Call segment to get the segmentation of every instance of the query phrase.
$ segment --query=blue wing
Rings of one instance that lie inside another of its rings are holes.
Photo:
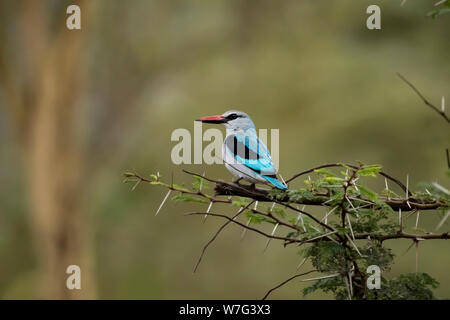
[[[261,176],[263,177],[273,185],[279,189],[286,190],[287,188],[287,186],[283,183],[281,182],[276,178],[268,176]]]
[[[276,170],[272,162],[270,153],[264,143],[259,139],[254,130],[248,130],[246,134],[238,133],[227,136],[224,143],[229,150],[233,155],[235,160],[247,167],[276,187],[280,189],[287,189],[285,185],[276,178]]]

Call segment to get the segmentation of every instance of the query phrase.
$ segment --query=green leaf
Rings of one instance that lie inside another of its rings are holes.
[[[378,198],[378,194],[370,189],[366,187],[359,185],[358,184],[358,189],[361,195],[365,196],[366,197],[370,200],[372,201],[376,201]]]
[[[192,196],[193,195],[183,194],[179,194],[172,197],[173,202],[174,201],[189,202],[204,203],[208,203],[208,201],[204,199]]]
[[[380,171],[382,167],[381,165],[364,165],[362,168],[357,171],[357,175],[363,177],[363,176],[372,177],[376,177],[376,176]]]
[[[256,213],[251,212],[253,211],[247,210],[245,212],[246,217],[249,219],[251,224],[259,224],[263,222],[267,222],[273,224],[277,223],[272,219],[263,215]]]
[[[341,245],[334,242],[328,241],[314,243],[311,247],[310,246],[307,250],[306,256],[311,258],[312,265],[321,272],[330,273],[343,272],[344,274],[347,272],[346,267],[346,260],[345,255],[346,249]]]
[[[383,195],[387,197],[393,197],[391,198],[400,197],[399,195],[390,189],[385,189],[380,193]]]
[[[322,168],[320,169],[318,169],[314,170],[315,173],[323,175],[329,177],[338,177],[334,173],[326,169]]]
[[[194,180],[192,184],[193,188],[193,190],[198,191],[204,190],[205,188],[206,182],[207,184],[206,180],[201,177],[197,176],[194,176]]]
[[[408,274],[404,274],[390,280],[384,280],[381,286],[381,289],[377,290],[369,290],[369,299],[388,300],[429,300],[436,299],[431,289],[436,289],[439,284],[434,278],[425,273],[410,273]],[[376,291],[376,294],[372,292]]]
[[[345,182],[346,180],[342,178],[338,177],[334,177],[328,176],[329,177],[325,177],[324,181],[328,182],[328,183]]]
[[[233,206],[242,207],[243,207],[247,206],[248,202],[248,200],[244,198],[241,197],[239,200],[233,200],[232,203]]]
[[[299,237],[300,233],[299,231],[292,231],[294,232],[289,232],[286,236],[287,238],[291,238],[294,239]]]
[[[173,188],[181,190],[188,191],[188,189],[184,187],[184,185],[173,184],[173,186],[172,184]]]
[[[286,217],[286,213],[282,208],[275,206],[272,211],[275,214],[283,218]]]
[[[354,170],[353,168],[349,166],[344,163],[338,163],[338,164],[349,171]]]
[[[320,289],[321,290],[325,292],[330,292],[337,293],[339,287],[343,287],[345,285],[341,277],[336,277],[334,278],[327,278],[318,280],[312,285],[303,289],[303,295],[305,296],[314,292]]]
[[[438,16],[449,13],[450,12],[450,8],[446,8],[448,7],[444,8],[441,8],[433,10],[427,13],[427,16],[429,16],[433,18],[434,19]]]

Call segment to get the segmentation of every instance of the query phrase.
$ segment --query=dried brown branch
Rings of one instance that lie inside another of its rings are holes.
[[[251,200],[251,202],[244,207],[243,207],[231,218],[224,216],[225,217],[229,218],[229,221],[228,221],[221,226],[216,232],[212,238],[205,244],[194,268],[193,273],[195,273],[199,266],[207,249],[214,241],[225,227],[232,222],[236,222],[235,219],[251,205],[255,202]],[[200,214],[204,215],[205,213],[203,212],[201,213],[189,213],[186,215],[191,215]],[[212,216],[216,216],[216,214],[210,213],[208,212],[207,214]]]
[[[442,110],[438,108],[427,99],[426,99],[420,91],[410,82],[403,76],[399,73],[396,74],[408,85],[408,86],[412,88],[412,89],[422,100],[425,104],[437,113],[442,117],[449,123],[450,123],[450,119],[443,110]]]
[[[381,235],[365,233],[367,234],[355,234],[355,239],[368,239],[368,238],[376,240],[383,241],[393,239],[411,239],[417,241],[425,240],[442,239],[450,239],[450,235],[449,232],[446,232],[438,234],[427,233],[425,234],[413,234],[400,232],[393,234],[384,234],[386,235],[380,234]]]
[[[304,241],[302,240],[289,238],[287,237],[283,237],[272,235],[271,235],[260,230],[246,225],[240,222],[235,220],[236,214],[234,217],[230,217],[226,215],[222,214],[212,213],[208,213],[208,215],[215,217],[220,217],[225,219],[228,220],[228,223],[234,223],[248,230],[253,231],[268,238],[273,239],[287,241],[294,242],[298,242],[299,243]],[[191,212],[189,213],[184,214],[186,215],[203,215],[206,213],[204,212]]]
[[[276,286],[270,289],[265,295],[262,299],[262,300],[266,300],[269,295],[274,291],[278,289],[286,284],[291,281],[297,278],[314,272],[318,272],[318,270],[311,270],[303,273],[297,274],[287,279]]]

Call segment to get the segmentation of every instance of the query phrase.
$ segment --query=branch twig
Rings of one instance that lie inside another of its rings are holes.
[[[282,282],[268,291],[262,299],[262,300],[266,300],[267,298],[273,291],[278,289],[286,284],[291,281],[299,277],[309,274],[313,272],[317,272],[319,270],[310,270],[310,271],[295,275]]]
[[[436,112],[441,116],[449,123],[450,123],[450,118],[445,114],[444,110],[441,110],[438,108],[425,98],[417,88],[402,75],[399,73],[397,73],[398,76],[410,87],[411,87],[414,92],[421,98],[424,103]]]
[[[226,216],[225,217],[229,218],[229,221],[228,221],[221,226],[216,232],[212,238],[206,243],[202,250],[201,254],[198,259],[193,271],[193,273],[195,273],[199,265],[200,264],[207,249],[214,241],[220,233],[228,224],[232,222],[236,222],[234,219],[243,212],[252,204],[255,202],[253,201],[252,201],[244,207],[241,208],[233,217],[234,218],[230,218]],[[207,215],[216,216],[216,214],[210,213]],[[190,213],[193,214],[198,214],[196,213]],[[202,215],[206,213],[201,213]]]

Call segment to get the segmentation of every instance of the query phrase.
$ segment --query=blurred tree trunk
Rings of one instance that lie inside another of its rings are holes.
[[[52,26],[50,2],[29,0],[22,3],[20,8],[12,8],[10,12],[12,19],[17,21],[19,25],[14,36],[19,46],[23,51],[12,57],[0,53],[0,80],[8,99],[11,115],[15,122],[22,146],[28,186],[30,220],[38,271],[38,297],[56,299],[79,298],[94,298],[96,289],[92,273],[91,235],[89,220],[83,205],[83,173],[86,167],[82,137],[82,105],[80,101],[84,95],[86,79],[83,44],[85,32],[77,30],[70,31],[65,28],[65,7],[57,11],[58,18],[54,19],[57,26]],[[66,268],[73,264],[81,267],[82,290],[70,290],[66,288]],[[26,76],[22,73],[12,69],[18,63],[23,64]],[[86,14],[86,5],[82,9],[82,15]]]

